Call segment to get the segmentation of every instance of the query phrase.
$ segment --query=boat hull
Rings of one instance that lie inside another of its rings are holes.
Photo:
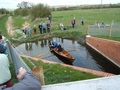
[[[66,60],[72,62],[75,60],[73,56],[69,53],[63,49],[61,50],[63,51],[59,52],[58,53],[57,48],[51,48],[51,52],[52,52],[58,56],[64,58],[64,60]]]

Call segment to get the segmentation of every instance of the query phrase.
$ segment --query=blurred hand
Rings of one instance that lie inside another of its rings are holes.
[[[19,80],[26,71],[27,73],[27,70],[22,67],[19,69],[19,72],[17,76],[17,77]]]
[[[7,46],[7,43],[5,43],[4,46]]]

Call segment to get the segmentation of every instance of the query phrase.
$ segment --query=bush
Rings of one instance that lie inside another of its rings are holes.
[[[47,17],[50,15],[51,15],[51,9],[46,5],[45,7],[43,4],[39,4],[34,6],[31,8],[31,13],[30,13],[33,18],[34,21],[36,18],[40,18]]]

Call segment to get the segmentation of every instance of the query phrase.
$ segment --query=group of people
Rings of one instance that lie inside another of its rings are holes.
[[[100,29],[100,27],[106,28],[105,27],[105,25],[103,21],[100,25],[100,23],[97,23],[98,28]]]
[[[41,24],[41,22],[38,26],[39,30],[40,30],[40,34],[48,32],[46,33],[50,33],[50,23],[44,24],[46,23]],[[47,30],[47,31],[46,32],[46,30]]]
[[[7,49],[7,43],[5,43],[5,39],[4,39],[5,37],[1,35],[0,36],[0,90],[41,90],[41,84],[38,78],[33,74],[22,67],[19,68],[19,73],[18,71],[17,77],[19,81],[19,82],[13,85],[12,82],[11,77],[11,73],[9,68],[10,68],[8,56],[6,55]]]
[[[75,17],[71,20],[72,28],[74,28],[76,23],[76,18]],[[60,22],[59,26],[61,30],[67,30],[67,28],[65,28],[65,27],[62,22],[61,24]],[[84,25],[84,18],[82,16],[81,21],[81,25]]]
[[[73,29],[76,23],[76,18],[74,17],[71,22],[72,26]],[[82,16],[81,20],[81,24],[84,25],[84,18]]]
[[[46,33],[50,33],[50,23],[44,24],[46,23],[41,24],[41,22],[38,26],[40,33],[40,34],[48,32]],[[29,36],[31,35],[29,26],[28,26],[24,29],[23,30],[23,37],[26,38],[26,35]],[[37,34],[37,28],[35,24],[33,27],[33,30],[34,34]],[[46,32],[46,30],[47,30],[47,31]]]
[[[62,46],[59,44],[61,43],[59,43],[55,40],[51,41],[49,41],[49,45],[50,49],[55,48],[56,48],[58,52],[61,52],[62,50]]]

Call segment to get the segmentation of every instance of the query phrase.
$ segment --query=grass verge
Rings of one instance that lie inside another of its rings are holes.
[[[70,82],[84,80],[89,79],[98,78],[101,76],[94,75],[90,73],[87,73],[82,71],[76,70],[72,68],[68,67],[65,67],[59,64],[55,64],[43,63],[43,62],[39,60],[40,61],[35,61],[31,59],[30,60],[37,66],[42,66],[43,68],[45,79],[45,85],[54,84],[68,82]],[[13,83],[14,83],[18,82],[15,76],[14,69],[11,63],[11,67],[12,79]],[[31,64],[26,58],[22,58],[25,62],[30,68],[32,71],[33,66]]]

